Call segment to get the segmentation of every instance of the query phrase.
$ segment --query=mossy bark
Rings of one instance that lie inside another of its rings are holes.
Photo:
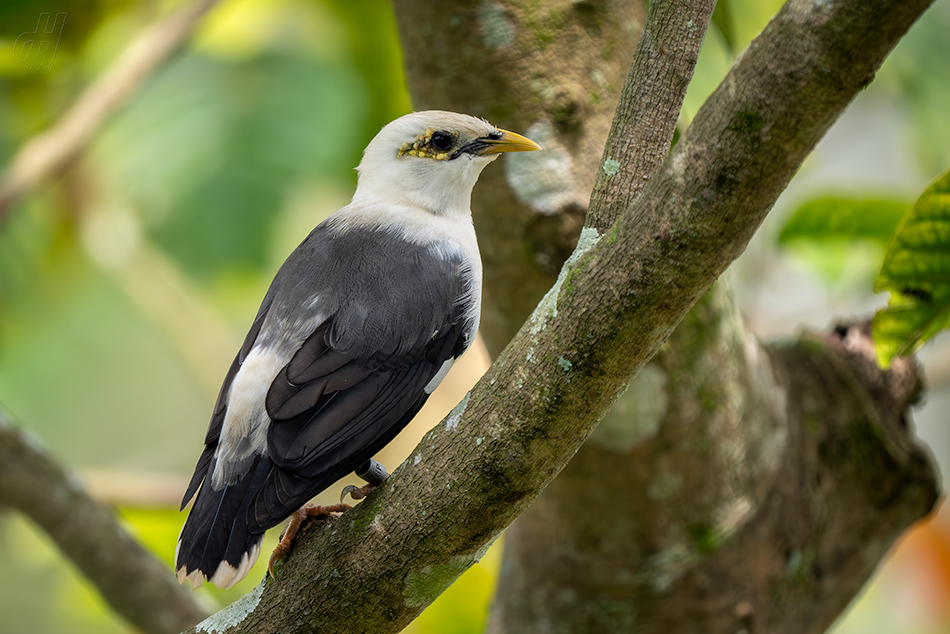
[[[763,348],[747,334],[724,289],[719,284],[703,298],[610,411],[572,461],[506,533],[505,559],[488,632],[601,632],[626,630],[646,633],[823,632],[864,584],[890,545],[910,523],[933,508],[937,495],[933,469],[926,453],[909,438],[905,415],[918,387],[916,369],[907,359],[887,372],[877,369],[866,330],[852,328],[843,337],[806,335],[805,339]]]

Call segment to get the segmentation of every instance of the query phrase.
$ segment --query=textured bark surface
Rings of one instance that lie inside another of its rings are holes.
[[[866,3],[862,0],[840,0],[834,3],[791,2],[735,67],[631,207],[605,212],[618,218],[607,232],[587,231],[564,274],[478,385],[445,421],[432,430],[384,486],[339,519],[305,525],[277,579],[200,628],[231,632],[398,632],[476,559],[560,472],[627,385],[731,261],[740,254],[801,161],[861,87],[868,82],[888,52],[929,2]],[[878,513],[892,532],[909,520]],[[827,448],[851,456],[829,432]],[[865,450],[853,454],[877,459],[885,453]],[[803,591],[819,597],[819,587],[806,583]],[[840,563],[833,552],[826,566]],[[777,373],[778,390],[786,379]],[[828,503],[818,509],[829,517]]]
[[[0,407],[0,504],[18,510],[43,529],[65,556],[92,582],[115,611],[141,631],[150,634],[170,634],[188,627],[206,614],[187,590],[179,586],[165,564],[156,558],[134,539],[119,523],[112,509],[92,499],[81,485],[77,477],[56,464],[39,443],[15,426],[5,410]]]
[[[715,0],[668,0],[651,4],[647,25],[642,33],[633,63],[624,86],[623,97],[616,110],[598,168],[585,225],[603,231],[611,225],[619,213],[633,202],[668,154],[682,106],[715,5]]]

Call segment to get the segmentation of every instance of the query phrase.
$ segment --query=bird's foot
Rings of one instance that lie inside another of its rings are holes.
[[[357,500],[363,499],[385,481],[389,476],[384,466],[372,459],[365,463],[355,471],[355,475],[368,483],[362,487],[357,487],[354,485],[349,485],[344,488],[341,494],[340,500],[342,504],[345,497],[349,494],[352,499]]]
[[[292,515],[288,524],[270,558],[268,568],[271,577],[275,579],[274,567],[277,562],[282,560],[289,554],[291,543],[305,520],[310,517],[316,517],[328,515],[332,513],[341,513],[353,507],[344,503],[326,506],[307,503]]]

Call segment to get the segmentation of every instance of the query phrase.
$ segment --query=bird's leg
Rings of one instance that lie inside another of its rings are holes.
[[[388,474],[384,466],[376,461],[371,459],[355,471],[356,475],[368,483],[362,487],[356,487],[352,485],[345,487],[341,496],[341,504],[322,506],[309,503],[303,506],[291,516],[288,524],[270,558],[268,567],[271,577],[275,577],[274,568],[275,563],[285,558],[290,550],[291,543],[305,520],[309,517],[315,517],[337,513],[342,513],[352,507],[342,501],[348,493],[355,500],[362,499],[388,478]]]
[[[353,507],[344,503],[326,506],[307,503],[292,515],[289,522],[271,556],[268,565],[270,576],[275,579],[274,564],[286,557],[290,550],[291,543],[305,520],[309,517],[316,517],[328,515],[332,513],[341,513]]]
[[[341,503],[348,493],[352,499],[357,500],[364,498],[382,483],[389,475],[384,466],[374,460],[370,459],[354,472],[356,476],[369,483],[362,487],[357,487],[353,485],[349,485],[344,488],[341,494]]]

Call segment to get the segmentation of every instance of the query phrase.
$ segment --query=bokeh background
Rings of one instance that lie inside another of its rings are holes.
[[[362,148],[383,124],[412,109],[405,87],[392,8],[383,0],[225,0],[204,19],[188,46],[155,71],[126,107],[112,117],[71,166],[12,207],[0,221],[0,404],[86,482],[96,496],[115,506],[129,529],[170,565],[182,521],[177,505],[200,449],[210,411],[221,380],[278,265],[315,224],[349,200]],[[728,275],[749,325],[763,338],[787,337],[804,328],[827,329],[839,320],[867,318],[887,300],[870,292],[889,236],[903,211],[950,163],[950,0],[937,0],[802,168],[749,248]],[[53,125],[87,86],[104,72],[139,34],[181,3],[117,0],[5,0],[0,6],[0,166],[6,166],[22,143]],[[130,631],[30,522],[0,507],[0,632],[104,634]],[[950,517],[941,511],[905,534],[860,598],[836,626],[837,633],[924,634],[950,631]],[[710,28],[682,116],[684,126],[781,3],[774,0],[720,0],[720,20]],[[409,632],[476,633],[483,627],[500,555],[498,545],[409,627]],[[945,472],[950,471],[950,344],[944,335],[922,351],[929,391],[915,413],[916,426]],[[486,352],[476,347],[454,371],[419,417],[381,457],[391,470],[405,458],[422,435],[450,409],[488,366]],[[18,36],[35,31],[42,14],[66,13],[60,37],[43,65],[31,64],[17,47]],[[230,592],[202,588],[200,598],[214,609],[250,590],[264,574],[262,564]],[[333,502],[342,483],[320,501]]]

